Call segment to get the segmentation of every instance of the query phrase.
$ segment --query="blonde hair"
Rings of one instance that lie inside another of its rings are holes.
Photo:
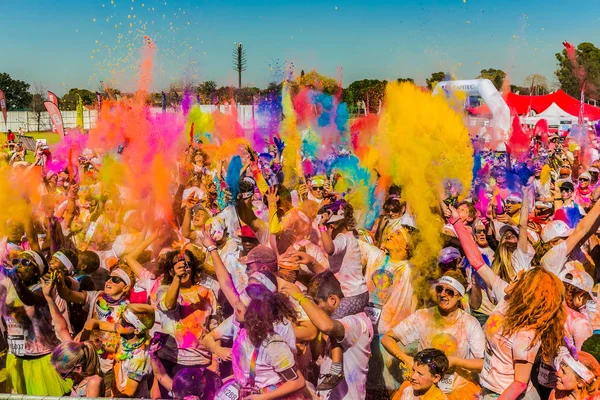
[[[503,280],[509,282],[513,280],[516,275],[514,267],[512,264],[512,255],[515,250],[517,245],[515,243],[509,242],[504,241],[504,238],[501,238],[500,242],[496,250],[493,261],[491,267],[494,272]]]

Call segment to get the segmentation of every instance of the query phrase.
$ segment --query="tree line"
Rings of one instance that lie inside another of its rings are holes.
[[[278,96],[281,92],[282,82],[271,82],[266,88],[248,87],[219,86],[213,81],[207,81],[195,84],[174,83],[162,92],[148,94],[148,104],[161,107],[164,93],[167,107],[178,107],[186,94],[192,96],[201,104],[222,104],[234,101],[240,104],[251,104],[267,96]],[[316,89],[331,95],[341,93],[342,100],[346,102],[351,112],[356,111],[357,107],[367,107],[370,112],[377,112],[382,103],[387,80],[367,79],[354,81],[345,88],[341,89],[336,79],[320,74],[314,70],[307,73],[302,72],[295,80],[289,82],[290,90],[294,93],[305,87]],[[554,74],[557,81],[556,88],[560,88],[570,95],[579,98],[582,86],[581,70],[585,71],[585,90],[586,98],[598,99],[597,88],[600,88],[600,49],[591,43],[585,42],[578,45],[575,52],[576,63],[580,66],[579,71],[565,51],[556,54],[557,68]],[[12,78],[8,73],[0,73],[0,89],[6,93],[8,110],[28,110],[40,113],[44,110],[43,103],[47,97],[47,89],[39,84],[30,84],[22,80]],[[549,93],[551,88],[546,77],[539,74],[528,75],[522,85],[511,84],[504,87],[507,75],[502,69],[489,68],[481,70],[478,78],[489,79],[497,89],[526,95],[531,94],[539,95]],[[59,99],[61,110],[75,110],[80,95],[85,106],[93,106],[96,102],[96,92],[81,88],[72,88]],[[431,90],[438,82],[455,78],[442,71],[432,73],[426,80],[427,88]],[[105,99],[128,95],[115,88],[103,86],[97,90]],[[414,82],[412,78],[399,78],[396,80]]]

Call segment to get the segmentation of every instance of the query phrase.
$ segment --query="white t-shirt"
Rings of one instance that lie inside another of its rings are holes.
[[[486,337],[486,347],[484,357],[484,366],[480,376],[480,382],[482,386],[498,394],[502,394],[514,381],[514,361],[524,361],[530,363],[534,362],[541,344],[539,341],[532,343],[535,333],[533,330],[521,330],[507,337],[502,334],[502,322],[507,304],[503,297],[495,311],[489,318],[484,328],[484,332]],[[530,381],[527,391],[533,387]],[[498,278],[497,281],[504,282]]]
[[[248,276],[246,273],[246,266],[239,262],[240,254],[239,246],[237,241],[229,238],[223,248],[219,249],[218,252],[225,266],[231,277],[236,290],[240,293],[245,289],[248,283]]]
[[[515,249],[511,255],[511,260],[515,274],[516,274],[522,270],[526,270],[530,269],[531,262],[535,255],[535,251],[529,242],[527,251],[523,251],[520,246]]]
[[[417,341],[419,351],[428,348],[435,348],[441,350],[448,356],[453,356],[464,359],[483,359],[485,346],[485,337],[478,321],[472,316],[460,309],[456,318],[451,324],[442,320],[437,307],[418,310],[392,329],[395,335],[405,347]],[[469,377],[469,373],[464,373],[464,377],[455,372],[445,377],[445,381],[450,383],[447,387],[440,385],[441,390],[447,393],[463,386],[467,383],[465,377]]]
[[[241,328],[239,323],[232,315],[223,321],[213,332],[214,337],[218,339],[227,339],[236,340]],[[282,323],[276,323],[274,326],[274,332],[283,338],[293,353],[296,353],[296,339],[292,323],[285,321]]]
[[[331,391],[329,400],[347,399],[358,400],[366,398],[366,384],[369,360],[371,353],[370,347],[373,336],[373,327],[370,319],[364,312],[359,314],[351,315],[338,320],[344,326],[345,334],[344,338],[340,343],[343,350],[343,363],[344,381],[340,383]],[[320,368],[321,375],[327,374],[330,370],[332,363],[329,354],[323,361]]]
[[[118,390],[122,393],[126,388],[127,380],[131,379],[138,382],[138,386],[133,397],[140,398],[149,398],[148,381],[152,374],[152,368],[148,351],[143,345],[142,347],[132,351],[132,357],[120,361],[118,357],[114,367],[115,371],[115,384]]]
[[[367,292],[367,287],[365,278],[362,273],[361,254],[358,241],[354,236],[352,232],[339,233],[333,241],[334,249],[334,254],[328,257],[330,269],[340,283],[342,291],[345,297],[355,296]]]
[[[255,351],[258,351],[255,369],[255,379],[254,386],[260,389],[273,385],[277,385],[282,381],[279,373],[292,368],[295,364],[294,356],[290,349],[288,344],[282,337],[275,333],[269,335],[258,348],[253,345],[248,338],[246,329],[241,329],[232,347],[232,364],[235,380],[243,387],[249,385],[250,377],[250,362]]]

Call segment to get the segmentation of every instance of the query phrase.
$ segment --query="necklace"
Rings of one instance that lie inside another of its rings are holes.
[[[145,336],[140,338],[136,341],[130,344],[125,338],[121,337],[121,345],[117,354],[116,358],[122,361],[127,359],[131,359],[136,351],[143,346],[146,342],[147,338]]]

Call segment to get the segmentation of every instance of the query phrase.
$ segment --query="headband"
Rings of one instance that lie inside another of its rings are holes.
[[[240,294],[240,300],[246,307],[250,304],[251,300],[251,299],[245,290]]]
[[[131,280],[128,274],[123,270],[119,268],[116,268],[111,272],[121,278],[126,284],[126,285],[131,286]]]
[[[43,260],[41,256],[35,252],[30,250],[28,250],[23,253],[29,255],[34,259],[34,260],[38,266],[41,275],[43,275],[45,266]]]
[[[141,332],[147,330],[147,328],[141,321],[131,310],[127,309],[126,309],[123,314],[123,318],[128,322],[132,324],[137,330]]]
[[[72,263],[66,255],[60,251],[58,251],[52,256],[54,257],[61,261],[64,266],[66,267],[69,272],[73,272],[74,271],[74,267]]]
[[[256,272],[249,277],[253,278],[258,281],[270,291],[273,293],[277,292],[277,288],[269,278],[264,274],[260,272]]]
[[[135,210],[131,210],[127,212],[126,212],[123,218],[123,222],[124,224],[126,223],[128,218],[134,213],[136,212]]]
[[[458,281],[450,276],[444,275],[437,282],[438,284],[441,283],[445,284],[452,287],[458,291],[461,295],[462,296],[464,296],[465,292],[465,287]]]
[[[579,376],[587,383],[591,382],[595,379],[595,375],[584,365],[580,362],[575,360],[569,353],[563,357],[562,361],[563,361]]]

